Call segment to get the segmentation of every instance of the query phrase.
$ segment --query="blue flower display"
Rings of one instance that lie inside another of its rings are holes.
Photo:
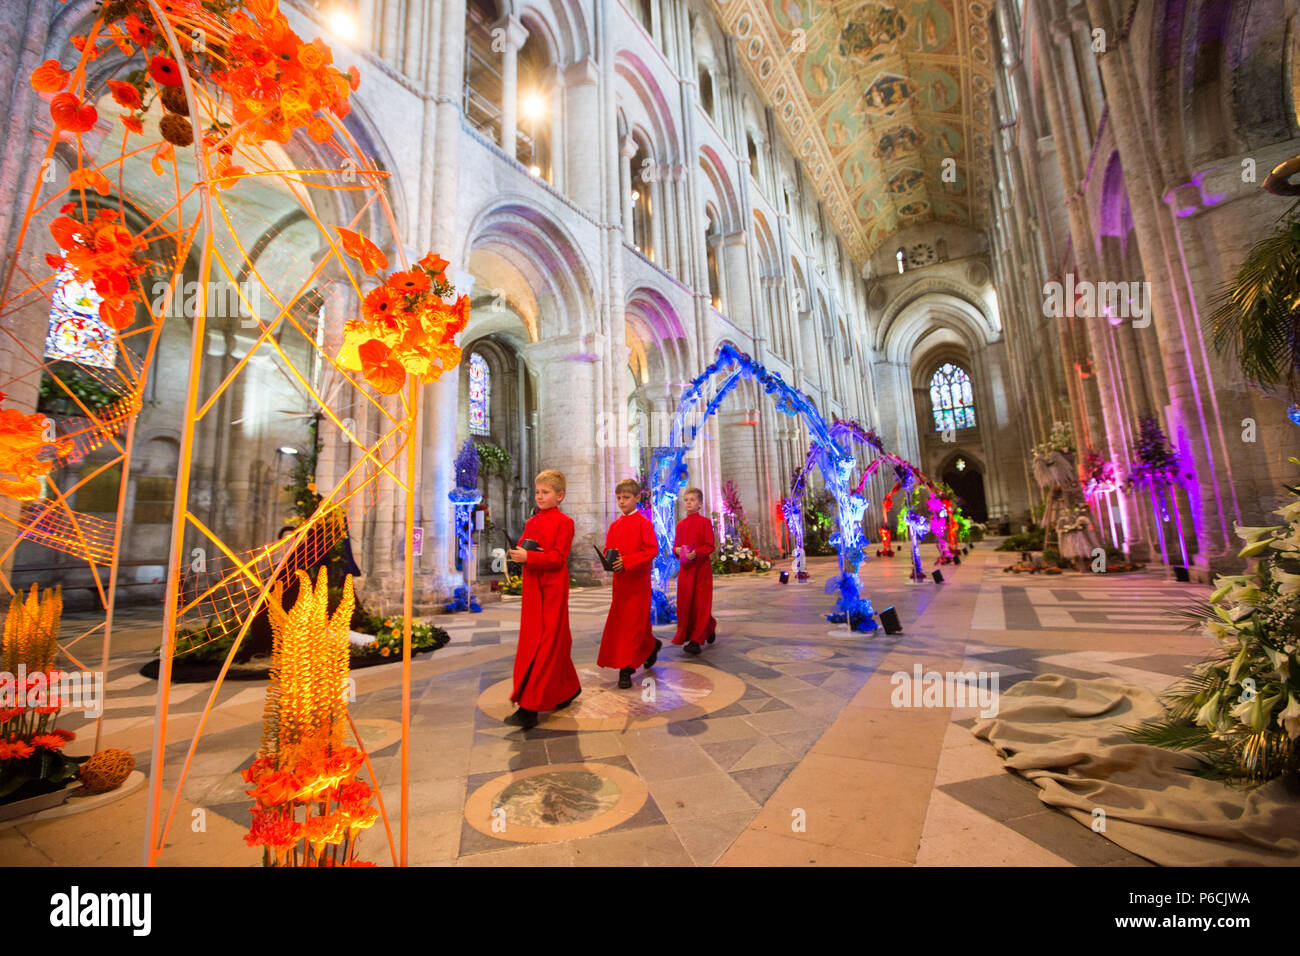
[[[655,624],[672,623],[676,615],[666,593],[667,584],[677,572],[679,562],[672,548],[676,499],[690,477],[684,459],[706,422],[740,381],[751,380],[772,397],[777,410],[791,417],[800,416],[811,433],[810,461],[820,469],[825,484],[835,501],[841,531],[832,539],[838,550],[840,574],[837,578],[841,605],[861,611],[855,571],[863,558],[865,541],[859,524],[867,503],[849,488],[849,478],[855,465],[854,455],[838,442],[829,425],[806,395],[784,382],[780,375],[769,371],[728,342],[721,347],[717,359],[697,377],[683,395],[672,423],[668,445],[654,448],[651,467],[653,520],[660,548],[652,570],[652,611]],[[696,424],[686,424],[691,417]]]

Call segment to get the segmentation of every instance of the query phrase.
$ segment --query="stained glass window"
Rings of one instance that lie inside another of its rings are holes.
[[[480,354],[475,352],[470,354],[469,363],[469,428],[471,435],[489,435],[489,409],[490,387],[489,369],[486,362]]]
[[[45,351],[48,358],[107,368],[114,367],[116,359],[116,345],[113,329],[97,315],[102,300],[91,283],[83,283],[77,280],[71,268],[59,272],[53,292]]]
[[[946,362],[933,375],[930,384],[930,396],[936,431],[976,427],[971,382],[966,370]]]

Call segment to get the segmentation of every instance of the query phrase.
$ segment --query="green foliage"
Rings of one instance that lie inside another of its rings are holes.
[[[1017,552],[1041,550],[1044,543],[1045,529],[1040,527],[1027,532],[1010,536],[997,546],[996,550],[1000,552]]]
[[[231,615],[211,616],[203,626],[177,631],[174,656],[192,664],[217,663],[224,662],[239,632],[239,622]]]
[[[1203,775],[1235,784],[1251,785],[1300,771],[1300,545],[1300,489],[1287,487],[1293,501],[1279,511],[1287,525],[1235,529],[1245,544],[1238,557],[1260,559],[1248,574],[1218,577],[1209,602],[1192,608],[1183,617],[1197,623],[1218,645],[1218,651],[1198,664],[1190,676],[1172,684],[1162,696],[1167,711],[1165,717],[1128,730],[1132,740],[1193,753],[1205,763]]]
[[[834,529],[834,499],[830,492],[824,489],[805,495],[803,509],[805,529],[805,553],[809,556],[823,556],[836,554],[836,549],[828,543]]]
[[[70,416],[84,414],[67,392],[72,393],[90,412],[94,413],[121,400],[125,395],[108,387],[92,374],[72,362],[56,362],[50,368],[51,374],[42,375],[37,407],[37,411],[46,414]],[[53,379],[55,374],[66,389],[62,387]]]
[[[365,645],[353,645],[351,651],[353,658],[384,657],[401,658],[403,639],[403,617],[399,615],[387,617],[366,613],[363,620],[353,626],[352,630],[373,636],[372,643]],[[413,620],[411,626],[411,646],[412,652],[441,647],[448,643],[449,635],[445,630],[423,621]]]
[[[1233,280],[1224,290],[1208,320],[1214,349],[1236,357],[1247,379],[1265,389],[1281,387],[1295,400],[1300,384],[1300,217],[1300,201],[1285,213],[1276,232],[1251,247]]]
[[[493,443],[486,441],[476,441],[475,446],[478,452],[482,471],[485,475],[496,475],[504,478],[508,476],[512,461],[509,451]]]

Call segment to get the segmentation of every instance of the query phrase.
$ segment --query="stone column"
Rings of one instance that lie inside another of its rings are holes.
[[[517,150],[517,54],[529,35],[517,17],[505,17],[495,25],[504,31],[502,59],[501,147],[511,159],[515,159]]]
[[[600,168],[605,155],[604,150],[591,147],[593,136],[599,137],[599,92],[597,82],[599,71],[594,59],[588,57],[568,67],[564,74],[564,86],[567,114],[571,121],[564,124],[564,190],[566,195],[591,215],[601,218],[604,179]]]
[[[632,198],[633,185],[631,163],[631,159],[638,149],[635,142],[629,135],[621,141],[619,150],[620,162],[620,179],[621,191],[620,200],[622,212],[624,237],[627,244],[635,246],[634,219],[634,202]]]

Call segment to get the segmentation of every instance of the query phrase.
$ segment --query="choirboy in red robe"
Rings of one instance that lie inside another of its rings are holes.
[[[557,507],[539,511],[527,521],[520,541],[531,538],[541,546],[542,551],[528,551],[522,573],[523,581],[520,635],[513,671],[514,685],[510,700],[526,710],[547,711],[575,696],[580,691],[580,681],[571,659],[572,636],[569,627],[568,602],[569,580],[568,560],[574,532],[574,521]]]
[[[598,666],[623,669],[641,667],[655,647],[651,624],[651,579],[652,563],[658,552],[658,544],[652,523],[643,513],[634,510],[630,515],[621,515],[610,525],[605,542],[605,550],[617,549],[623,561],[624,569],[613,574],[611,607],[603,633],[597,662]]]
[[[713,584],[710,556],[715,549],[715,538],[712,523],[700,513],[686,515],[677,525],[674,541],[674,551],[684,546],[694,550],[694,560],[681,562],[677,578],[677,612],[678,626],[673,643],[679,645],[689,641],[702,645],[716,629],[716,621],[711,615]]]

